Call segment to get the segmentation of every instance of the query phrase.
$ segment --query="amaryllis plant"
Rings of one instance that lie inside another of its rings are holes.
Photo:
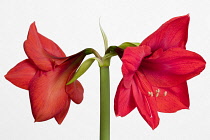
[[[76,54],[67,57],[61,49],[51,40],[38,33],[34,22],[31,24],[27,39],[24,43],[24,50],[28,58],[19,63],[6,74],[5,78],[15,85],[29,91],[32,113],[36,122],[45,121],[54,118],[61,125],[69,109],[70,103],[72,101],[77,104],[81,103],[83,99],[83,87],[77,79],[86,72],[95,60],[97,60],[100,68],[100,140],[110,140],[110,93],[109,72],[110,60],[113,56],[118,55],[122,62],[122,71],[123,77],[118,86],[114,101],[114,109],[116,116],[124,117],[130,113],[133,109],[137,108],[139,112],[146,122],[154,129],[158,126],[159,122],[158,112],[173,113],[179,110],[189,108],[189,98],[187,81],[197,75],[205,69],[205,60],[198,54],[194,52],[186,50],[186,46],[188,35],[189,15],[177,17],[171,19],[165,23],[157,30],[140,43],[125,42],[118,46],[108,46],[107,38],[102,28],[100,27],[104,40],[105,54],[102,58],[98,52],[91,48],[84,49]],[[81,63],[87,54],[93,54],[96,56],[88,59]]]

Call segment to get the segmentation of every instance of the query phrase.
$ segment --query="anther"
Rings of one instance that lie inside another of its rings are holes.
[[[167,91],[165,91],[164,94],[165,97],[167,95]]]
[[[153,92],[148,92],[149,96],[153,96]]]
[[[156,95],[157,98],[159,96],[159,92],[157,92]]]
[[[159,94],[160,93],[160,89],[157,89],[156,92],[157,93]]]

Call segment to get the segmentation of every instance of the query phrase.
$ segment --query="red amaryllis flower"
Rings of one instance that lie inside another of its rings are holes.
[[[70,85],[66,86],[66,82],[72,77],[78,67],[81,63],[85,56],[85,51],[82,51],[74,55],[67,57],[57,44],[45,37],[38,33],[34,22],[30,27],[27,39],[24,43],[24,48],[27,55],[28,59],[24,60],[11,69],[5,76],[5,78],[15,85],[19,87],[24,89],[29,90],[30,101],[31,103],[32,113],[36,122],[44,121],[50,119],[54,117],[59,124],[61,124],[67,113],[70,106],[71,99],[78,104],[83,100],[83,88],[79,81],[76,81]]]
[[[123,77],[118,87],[117,92],[115,97],[114,106],[115,112],[117,116],[125,116],[131,112],[137,106],[138,111],[149,125],[154,129],[158,126],[159,122],[158,111],[161,112],[171,113],[183,109],[189,109],[189,99],[187,85],[186,80],[187,80],[199,74],[205,67],[205,62],[203,58],[199,55],[193,52],[186,50],[185,47],[187,41],[188,33],[189,15],[185,15],[187,16],[182,16],[173,18],[165,23],[156,31],[148,37],[137,47],[129,47],[124,50],[124,53],[121,59],[123,63],[122,68]]]

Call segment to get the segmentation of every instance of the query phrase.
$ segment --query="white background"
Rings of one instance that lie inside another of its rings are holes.
[[[79,79],[85,88],[85,97],[83,102],[79,105],[72,103],[69,111],[62,125],[58,125],[54,119],[44,122],[34,124],[31,112],[28,91],[16,87],[9,82],[5,80],[4,76],[8,70],[22,60],[26,58],[23,48],[23,43],[27,36],[29,25],[35,20],[39,32],[57,43],[64,51],[67,55],[71,55],[85,48],[90,47],[94,48],[103,54],[103,43],[98,24],[101,16],[101,23],[109,39],[109,45],[118,45],[125,41],[136,42],[140,42],[159,27],[163,23],[173,17],[188,14],[189,12],[191,19],[189,29],[189,37],[187,45],[187,49],[201,54],[207,62],[206,69],[198,76],[188,81],[191,103],[190,110],[183,110],[176,113],[170,114],[159,113],[160,119],[160,125],[154,131],[149,127],[136,110],[132,112],[127,116],[123,118],[115,117],[113,106],[113,101],[116,89],[121,77],[121,62],[117,57],[113,58],[110,69],[111,73],[111,140],[208,140],[210,136],[210,74],[208,62],[210,61],[210,4],[209,0],[176,0],[172,1],[158,0],[151,1],[135,0],[60,0],[59,2],[54,0],[1,0],[0,3],[0,114],[0,139],[3,140],[99,140],[99,70],[96,62],[84,76]]]

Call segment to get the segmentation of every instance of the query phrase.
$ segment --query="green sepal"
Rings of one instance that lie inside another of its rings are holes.
[[[66,85],[68,85],[72,83],[76,80],[87,71],[94,61],[98,59],[95,58],[90,58],[88,59],[82,63],[72,78]]]
[[[124,49],[128,47],[135,47],[140,45],[140,43],[126,42],[125,42],[118,46],[119,48]]]

